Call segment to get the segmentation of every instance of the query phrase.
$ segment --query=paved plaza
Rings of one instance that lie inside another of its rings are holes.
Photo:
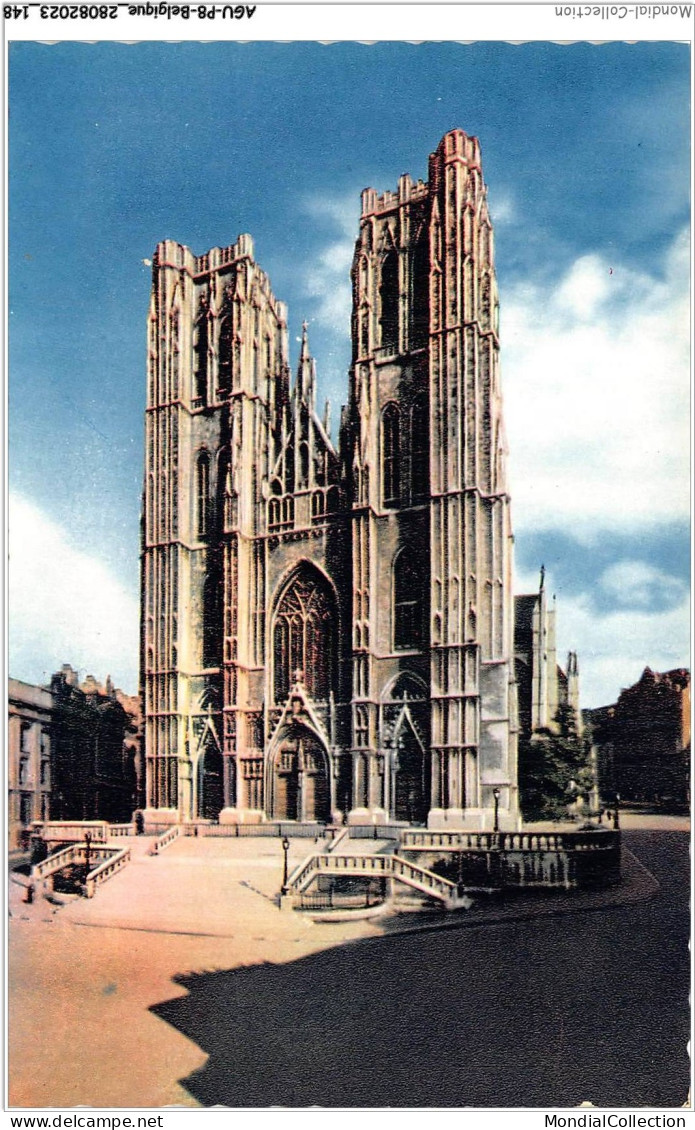
[[[580,1102],[669,1105],[686,1099],[688,839],[684,819],[625,816],[624,884],[611,891],[550,896],[534,895],[492,903],[481,900],[461,915],[402,914],[380,919],[323,924],[276,906],[283,871],[281,843],[273,839],[179,839],[158,858],[147,855],[151,840],[132,838],[133,862],[89,899],[25,904],[23,885],[10,881],[10,1104],[19,1107],[90,1105],[100,1107],[323,1105],[536,1105]],[[291,840],[290,867],[314,849],[313,840]],[[508,1068],[490,1092],[491,1081],[505,1057]],[[343,1050],[338,1062],[327,1053],[337,1042]],[[451,1062],[467,1062],[465,1080]],[[382,1065],[365,1077],[365,1063]]]

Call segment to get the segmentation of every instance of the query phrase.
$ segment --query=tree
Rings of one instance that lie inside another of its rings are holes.
[[[591,761],[591,737],[589,731],[579,732],[575,710],[570,705],[564,704],[559,707],[555,717],[556,728],[543,728],[534,732],[529,739],[522,739],[519,744],[519,777],[520,799],[523,815],[526,820],[556,819],[567,816],[568,804],[580,797],[587,801],[594,786],[594,771]]]

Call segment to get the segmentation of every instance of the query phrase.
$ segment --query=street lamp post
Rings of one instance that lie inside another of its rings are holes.
[[[90,870],[91,854],[91,846],[92,838],[90,832],[86,831],[84,836],[85,850],[85,893],[87,890],[87,882]]]
[[[284,854],[283,879],[282,886],[282,895],[288,894],[288,854],[290,846],[290,842],[286,835],[282,840],[282,846]]]
[[[613,820],[613,826],[616,831],[620,828],[619,812],[620,802],[620,796],[617,792],[615,795],[614,811]]]
[[[494,805],[494,832],[499,833],[499,803],[501,792],[499,788],[495,787],[493,791]]]

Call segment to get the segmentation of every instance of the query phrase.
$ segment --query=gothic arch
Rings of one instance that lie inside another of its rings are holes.
[[[329,822],[331,813],[330,759],[325,744],[313,728],[302,721],[281,727],[269,759],[271,807],[273,817],[278,820]]]
[[[379,287],[380,320],[381,337],[380,342],[382,349],[390,353],[396,353],[398,349],[399,323],[399,303],[398,252],[392,247],[386,251],[381,260],[380,268]]]
[[[200,312],[194,326],[193,341],[193,396],[204,404],[207,403],[207,380],[209,337],[209,312],[206,303],[201,301]]]
[[[393,402],[389,402],[384,408],[382,413],[381,432],[382,492],[383,506],[396,506],[400,498],[400,412],[398,406]]]
[[[195,529],[198,540],[204,540],[208,537],[209,528],[210,457],[207,450],[203,448],[198,451],[196,458],[195,485]]]
[[[197,761],[197,816],[202,819],[211,820],[218,820],[220,812],[224,806],[224,769],[223,758],[217,742],[209,730],[202,742]]]
[[[429,689],[424,679],[410,671],[401,671],[388,682],[382,692],[382,703],[397,703],[405,700],[416,701],[429,698]]]
[[[410,322],[411,332],[410,348],[415,349],[424,347],[427,343],[429,332],[429,285],[430,263],[429,234],[428,228],[423,224],[417,236],[412,253],[411,264],[411,311]]]
[[[412,824],[420,824],[425,823],[429,809],[430,775],[430,757],[411,719],[407,705],[402,711],[395,727],[391,763],[391,808],[394,819]]]
[[[327,701],[335,683],[339,629],[338,602],[335,587],[326,574],[313,563],[303,558],[279,586],[274,606],[271,624],[272,652],[272,697],[276,703],[285,700],[294,681],[296,671],[300,670],[309,696],[319,701]]]

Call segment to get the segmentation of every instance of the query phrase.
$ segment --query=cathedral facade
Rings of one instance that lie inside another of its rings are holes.
[[[250,236],[201,256],[170,240],[156,247],[148,328],[148,384],[143,518],[141,660],[147,779],[146,821],[413,823],[437,827],[491,827],[493,809],[504,829],[518,824],[510,502],[506,483],[493,237],[477,140],[457,130],[446,135],[430,158],[427,184],[402,175],[394,192],[364,191],[353,264],[352,360],[347,401],[334,447],[328,416],[316,413],[316,371],[305,325],[295,380],[288,366],[287,312],[256,262]]]

